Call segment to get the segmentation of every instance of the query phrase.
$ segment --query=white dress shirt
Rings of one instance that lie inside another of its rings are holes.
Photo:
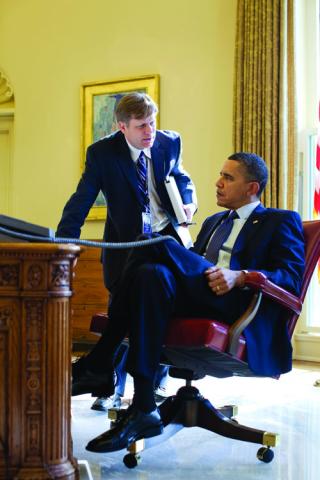
[[[234,219],[233,223],[233,227],[229,236],[226,241],[221,248],[219,252],[219,258],[218,256],[217,266],[226,268],[230,268],[230,262],[232,250],[238,236],[243,226],[253,211],[260,203],[260,201],[256,201],[245,205],[236,210],[239,218]],[[209,245],[212,236],[211,236],[208,243]]]
[[[160,199],[156,190],[156,185],[154,176],[153,167],[151,160],[151,153],[150,148],[143,149],[143,151],[147,161],[148,187],[148,194],[150,202],[151,219],[152,227],[152,232],[159,232],[165,228],[169,224],[169,220],[166,214],[161,205]],[[134,147],[126,140],[130,151],[131,157],[136,165],[141,152],[141,150]]]

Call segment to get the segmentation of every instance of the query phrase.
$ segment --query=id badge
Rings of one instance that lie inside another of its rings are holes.
[[[152,234],[151,218],[151,214],[147,212],[142,212],[142,233]]]

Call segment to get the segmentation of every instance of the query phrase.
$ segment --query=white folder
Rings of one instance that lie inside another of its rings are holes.
[[[183,204],[180,193],[176,184],[174,177],[168,176],[165,180],[165,186],[168,194],[179,225],[175,227],[177,232],[180,237],[183,244],[188,250],[193,244],[192,239],[189,230],[186,225],[188,224],[186,214],[183,208]]]
[[[171,201],[171,203],[179,224],[183,224],[187,223],[187,217],[185,212],[183,208],[183,205],[180,193],[176,184],[176,182],[173,176],[168,176],[165,180],[165,186],[168,194]]]

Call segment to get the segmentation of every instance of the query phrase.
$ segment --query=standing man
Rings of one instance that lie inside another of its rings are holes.
[[[122,97],[116,106],[115,114],[119,130],[88,147],[85,169],[76,191],[66,204],[56,232],[58,237],[78,238],[83,224],[99,192],[103,193],[107,206],[107,215],[103,238],[107,242],[126,242],[135,240],[140,234],[153,232],[174,237],[181,243],[181,237],[185,237],[187,226],[179,226],[165,186],[165,179],[169,176],[174,176],[189,224],[197,207],[195,188],[188,174],[183,168],[181,155],[182,149],[180,136],[176,132],[156,130],[156,116],[159,108],[147,94],[134,92]],[[112,295],[122,272],[128,254],[127,250],[103,250],[102,257],[105,285]],[[101,387],[92,392],[94,396],[109,396],[104,388],[105,382],[102,374]],[[87,393],[79,389],[73,391],[73,394]]]
[[[265,163],[260,157],[254,154],[240,152],[230,156],[223,165],[216,186],[217,204],[226,209],[210,217],[204,222],[192,252],[188,251],[172,240],[141,249],[134,250],[126,268],[126,273],[115,295],[109,313],[110,321],[106,331],[93,351],[83,359],[73,379],[75,385],[82,385],[90,379],[93,387],[97,363],[104,363],[105,373],[109,372],[109,388],[112,388],[112,352],[125,333],[129,331],[129,350],[127,367],[134,380],[134,395],[132,404],[116,426],[89,442],[86,449],[97,452],[108,452],[125,448],[139,438],[155,436],[162,432],[163,425],[153,397],[153,384],[163,345],[168,324],[173,316],[190,315],[194,317],[208,316],[232,324],[244,312],[251,300],[253,293],[248,289],[242,288],[247,270],[261,271],[272,282],[298,295],[300,291],[304,267],[304,237],[300,216],[296,212],[264,207],[260,202],[260,197],[267,183],[268,173]],[[292,350],[286,324],[282,319],[283,307],[266,299],[262,299],[257,315],[244,331],[247,345],[247,365],[255,375],[273,376],[290,371],[292,364]]]
[[[79,238],[82,226],[99,192],[103,193],[108,207],[103,239],[109,242],[125,242],[135,240],[139,234],[152,232],[173,236],[180,241],[187,226],[179,226],[165,186],[165,179],[169,176],[174,176],[189,224],[197,207],[195,188],[189,176],[182,166],[181,154],[182,150],[180,137],[176,132],[156,130],[156,116],[158,112],[157,106],[147,94],[133,92],[122,97],[116,107],[115,114],[119,130],[88,147],[85,170],[75,192],[65,206],[56,233],[59,237]],[[123,250],[103,250],[103,261],[105,285],[112,292],[121,274],[128,252]]]

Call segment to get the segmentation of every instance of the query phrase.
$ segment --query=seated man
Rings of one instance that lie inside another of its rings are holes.
[[[217,205],[229,209],[206,218],[192,251],[188,251],[173,239],[147,247],[133,250],[109,311],[110,322],[105,332],[93,350],[73,366],[73,387],[97,389],[102,385],[113,393],[113,354],[128,331],[129,347],[127,370],[134,378],[134,393],[133,402],[116,426],[90,441],[86,448],[95,452],[109,452],[126,448],[139,438],[147,438],[160,434],[163,429],[161,418],[156,406],[153,393],[155,375],[159,362],[168,324],[173,316],[206,316],[232,324],[243,312],[252,298],[251,290],[242,288],[246,270],[258,270],[265,274],[269,280],[295,294],[299,294],[304,267],[304,239],[301,219],[296,212],[262,207],[259,199],[267,182],[268,172],[264,161],[258,155],[240,152],[232,155],[223,165],[216,186]],[[290,371],[292,365],[291,346],[285,322],[280,321],[283,307],[263,299],[257,316],[244,332],[247,344],[247,362],[252,372],[258,375],[272,376]]]

